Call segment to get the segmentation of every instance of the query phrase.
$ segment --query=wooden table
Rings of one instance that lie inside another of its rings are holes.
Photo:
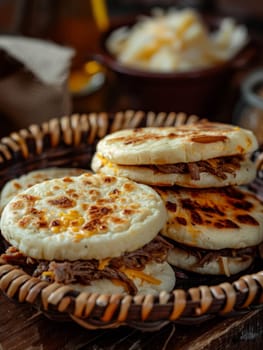
[[[52,321],[39,313],[28,304],[17,304],[9,300],[0,292],[0,350],[107,350],[142,350],[146,349],[157,350],[193,350],[210,349],[216,350],[239,349],[254,350],[263,348],[263,309],[253,310],[237,317],[216,318],[199,325],[183,326],[170,323],[158,331],[149,333],[126,327],[121,327],[111,330],[99,330],[93,331],[87,330],[72,322],[60,322]],[[132,107],[136,110],[136,106],[130,96],[122,96],[119,89],[113,88],[112,84],[106,84],[101,90],[89,96],[83,97],[77,97],[73,99],[73,111],[79,113],[92,111],[96,112],[101,110],[113,111]],[[231,116],[232,107],[237,102],[231,97],[236,94],[230,94],[230,102],[226,103],[227,110],[219,111],[219,115]],[[0,131],[2,136],[6,135],[9,131],[15,129],[14,125],[6,125],[6,129]]]
[[[168,324],[160,330],[149,333],[126,327],[121,327],[111,330],[87,330],[72,322],[63,322],[51,321],[42,314],[39,313],[28,304],[17,304],[8,300],[2,293],[0,296],[0,350],[107,350],[137,350],[141,349],[164,350],[184,350],[189,349],[193,350],[210,349],[216,350],[239,349],[253,350],[262,349],[263,343],[263,310],[258,309],[237,317],[217,318],[199,325],[187,326]]]

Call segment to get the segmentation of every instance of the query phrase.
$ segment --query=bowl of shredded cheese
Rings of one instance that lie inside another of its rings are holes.
[[[103,35],[101,53],[97,55],[97,59],[111,70],[116,73],[124,89],[136,94],[138,105],[133,107],[164,112],[180,111],[208,117],[209,113],[213,111],[219,96],[221,96],[233,74],[237,70],[249,60],[251,51],[249,34],[245,26],[236,23],[233,18],[207,19],[195,10],[190,8],[183,9],[171,9],[167,11],[157,10],[149,15],[140,16],[131,21],[114,26]]]

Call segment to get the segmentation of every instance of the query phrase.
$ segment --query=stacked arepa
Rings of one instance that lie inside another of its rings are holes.
[[[168,218],[160,233],[174,246],[169,250],[168,262],[177,268],[196,273],[210,275],[223,275],[230,276],[245,270],[251,266],[257,254],[258,246],[263,240],[263,206],[260,200],[243,186],[253,181],[256,175],[256,166],[251,160],[251,155],[258,147],[257,139],[251,131],[233,125],[206,121],[175,127],[150,127],[122,130],[108,135],[98,143],[96,152],[92,161],[92,169],[96,172],[111,175],[126,177],[137,182],[152,186],[163,199],[168,214]]]

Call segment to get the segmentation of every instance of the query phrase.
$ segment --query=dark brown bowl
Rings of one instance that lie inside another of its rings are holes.
[[[205,69],[201,69],[184,72],[177,72],[169,73],[145,71],[125,66],[116,59],[106,48],[106,41],[112,31],[123,26],[132,26],[136,21],[128,19],[114,25],[101,37],[101,51],[94,56],[95,59],[104,65],[111,71],[115,73],[122,92],[134,96],[135,106],[126,106],[129,108],[138,108],[147,111],[152,110],[158,112],[168,112],[173,111],[184,112],[188,114],[196,114],[200,116],[210,118],[216,109],[220,104],[229,85],[234,73],[247,65],[255,54],[255,49],[254,45],[251,41],[233,58],[222,64]],[[210,28],[216,28],[220,19],[216,18],[204,18]]]

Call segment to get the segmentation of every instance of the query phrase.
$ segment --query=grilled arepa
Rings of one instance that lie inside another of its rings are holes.
[[[168,218],[167,223],[161,231],[164,236],[168,237],[175,247],[169,253],[168,261],[172,264],[180,268],[191,271],[206,274],[222,274],[231,275],[243,270],[252,264],[254,259],[258,246],[263,240],[263,206],[260,200],[253,194],[247,191],[237,187],[227,187],[218,189],[214,188],[202,190],[170,187],[171,188],[155,188],[163,199],[168,213]]]
[[[50,168],[47,168],[35,170],[22,175],[19,177],[8,181],[4,186],[1,192],[0,200],[0,204],[1,210],[10,200],[10,199],[20,192],[34,185],[50,179],[63,177],[68,176],[75,176],[80,175],[88,171],[83,169],[77,168],[63,168],[54,167]]]
[[[98,143],[96,152],[92,161],[92,169],[96,172],[121,176],[125,176],[133,180],[150,185],[163,186],[179,185],[185,187],[194,187],[199,188],[246,184],[252,181],[256,175],[256,168],[249,158],[251,154],[258,146],[257,140],[251,131],[235,126],[226,124],[209,122],[199,122],[199,123],[176,127],[152,127],[136,129],[122,130],[108,135]]]
[[[19,261],[23,264],[34,266],[33,275],[41,278],[63,283],[74,284],[76,288],[101,291],[102,286],[104,292],[127,291],[133,294],[150,292],[156,293],[162,290],[170,290],[174,287],[175,279],[172,268],[167,264],[166,259],[170,245],[157,234],[166,222],[167,214],[162,199],[152,188],[123,178],[85,173],[81,176],[60,178],[46,181],[31,187],[15,196],[4,208],[1,219],[1,233],[11,246],[1,258],[7,261]]]

